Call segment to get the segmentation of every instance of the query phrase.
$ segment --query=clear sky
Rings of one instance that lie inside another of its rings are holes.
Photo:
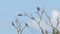
[[[32,13],[32,15],[35,11],[36,13],[36,7],[39,6],[41,8],[45,8],[45,9],[49,16],[50,15],[51,16],[53,10],[57,10],[57,14],[58,13],[60,12],[60,0],[0,0],[0,34],[17,34],[17,32],[15,28],[11,25],[11,22],[15,20],[17,17],[16,15],[22,12]],[[23,34],[38,34],[42,33],[38,30],[36,30],[30,26],[30,28],[26,28],[24,32],[23,30]],[[24,20],[25,19],[21,20],[24,21]],[[26,22],[26,19],[25,20]]]

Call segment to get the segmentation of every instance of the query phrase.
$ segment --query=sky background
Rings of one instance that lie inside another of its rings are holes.
[[[20,18],[19,19],[24,22],[27,21],[31,22],[30,21],[28,17],[18,17],[17,14],[24,12],[28,13],[32,13],[34,15],[36,14],[34,12],[38,11],[36,9],[37,5],[38,6],[43,9],[44,7],[48,15],[54,18],[58,18],[55,16],[59,15],[60,11],[60,3],[59,5],[60,1],[60,0],[0,0],[0,34],[17,34],[17,32],[15,28],[11,25],[12,21],[14,21],[16,18]],[[41,33],[39,29],[37,28],[39,27],[33,27],[37,24],[31,24],[30,22],[30,27],[31,28],[26,28],[23,32],[23,34],[40,34]],[[36,18],[37,18],[37,17],[36,16]],[[24,20],[24,18],[25,18],[25,19]]]

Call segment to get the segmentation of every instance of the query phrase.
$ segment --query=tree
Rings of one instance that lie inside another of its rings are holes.
[[[28,14],[24,12],[24,14],[18,14],[18,16],[27,16],[31,19],[35,21],[38,25],[40,30],[41,30],[42,34],[48,34],[48,31],[46,29],[45,32],[41,26],[41,21],[43,17],[43,14],[45,14],[48,19],[48,20],[50,24],[49,25],[47,21],[45,22],[48,26],[52,28],[52,34],[60,34],[60,33],[57,28],[58,28],[60,21],[59,22],[59,17],[56,19],[57,23],[56,27],[54,27],[52,23],[51,18],[52,17],[48,16],[47,11],[46,13],[43,7],[42,11],[40,7],[37,7],[37,12],[35,13],[37,13],[39,17],[39,22],[38,19],[37,21],[35,17],[34,19],[34,16],[32,14],[28,15]],[[21,28],[21,26],[19,25],[21,25],[18,20],[17,18],[15,22],[17,23],[15,24],[19,26],[16,27],[14,23],[12,21],[12,25],[17,29],[18,33],[18,34],[22,34],[22,31],[27,27],[29,27],[27,23],[24,24],[27,25],[23,28]]]
[[[40,11],[40,9],[41,8],[37,7],[37,12],[36,12],[39,16],[39,22],[31,15],[33,14],[29,14],[32,16],[30,16],[26,13],[22,14],[18,14],[18,16],[22,16],[26,15],[27,16],[33,20],[36,21],[36,22],[41,30],[42,34],[44,34],[44,30],[43,29],[40,25],[40,21],[41,22],[44,11],[44,7],[42,11]],[[39,12],[40,12],[42,13],[40,15]],[[46,32],[47,34],[47,29]]]
[[[25,21],[25,25],[22,29],[21,22],[20,24],[17,18],[15,21],[15,25],[13,21],[12,24],[17,30],[18,34],[22,34],[23,30],[27,27],[29,27],[27,23]]]

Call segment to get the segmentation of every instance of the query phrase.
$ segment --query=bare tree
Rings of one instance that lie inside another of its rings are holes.
[[[41,30],[42,34],[44,34],[44,30],[43,29],[40,25],[42,18],[44,12],[44,8],[42,11],[40,11],[40,9],[41,8],[37,7],[37,12],[36,13],[38,14],[39,18],[39,22],[34,18],[32,14],[28,15],[28,14],[24,12],[24,14],[18,14],[18,16],[22,16],[26,15],[27,16],[36,22]],[[41,12],[41,14],[39,13]]]
[[[15,24],[13,21],[12,24],[17,30],[18,34],[22,34],[23,30],[27,27],[29,27],[27,23],[25,21],[25,25],[22,29],[21,22],[20,24],[17,18],[15,21]]]
[[[60,34],[60,33],[57,28],[58,28],[60,22],[59,21],[59,17],[56,19],[57,23],[56,27],[53,26],[51,19],[52,18],[48,16],[46,12],[46,15],[49,21],[50,25],[46,22],[47,25],[51,27],[53,32],[51,33],[54,34]]]
[[[41,25],[42,17],[43,19],[43,15],[44,13],[47,17],[49,22],[49,25],[47,21],[46,22],[47,25],[52,28],[52,32],[53,30],[52,34],[60,34],[60,32],[58,30],[59,22],[60,24],[59,17],[56,19],[57,23],[56,27],[54,27],[52,23],[51,18],[52,17],[48,16],[47,11],[46,13],[43,7],[42,11],[40,7],[37,7],[37,9],[36,13],[39,17],[39,21],[35,18],[33,18],[35,17],[31,14],[28,15],[28,14],[24,12],[23,14],[18,14],[18,16],[27,16],[31,19],[35,21],[38,25],[40,30],[41,30],[42,34],[48,34],[48,31],[46,30],[44,31]],[[29,27],[27,23],[24,24],[27,25],[23,28],[21,28],[21,26],[19,25],[21,25],[18,20],[18,19],[15,20],[17,27],[15,25],[13,21],[12,24],[17,30],[18,34],[22,34],[22,31],[27,27]]]

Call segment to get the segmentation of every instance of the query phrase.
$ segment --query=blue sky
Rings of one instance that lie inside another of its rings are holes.
[[[31,13],[34,15],[34,12],[36,12],[36,7],[39,6],[41,8],[45,8],[45,9],[48,14],[48,15],[52,17],[51,14],[52,14],[52,10],[57,10],[58,14],[60,11],[60,3],[59,5],[60,1],[60,0],[0,0],[0,34],[17,34],[17,32],[15,28],[11,25],[11,22],[15,20],[17,17],[16,15],[22,12]],[[26,28],[24,32],[23,30],[23,34],[29,34],[30,33],[31,34],[37,34],[37,33],[40,34],[40,32],[39,31],[34,29],[35,28],[31,28],[31,25],[29,29],[28,27],[26,31]],[[25,19],[21,20],[21,21],[25,21],[23,20]],[[26,17],[25,20],[26,22]],[[20,18],[21,18],[21,17],[20,16]],[[29,21],[29,20],[28,19],[28,21]],[[28,32],[28,33],[27,33],[27,32]],[[35,33],[35,32],[36,32],[36,33]]]

